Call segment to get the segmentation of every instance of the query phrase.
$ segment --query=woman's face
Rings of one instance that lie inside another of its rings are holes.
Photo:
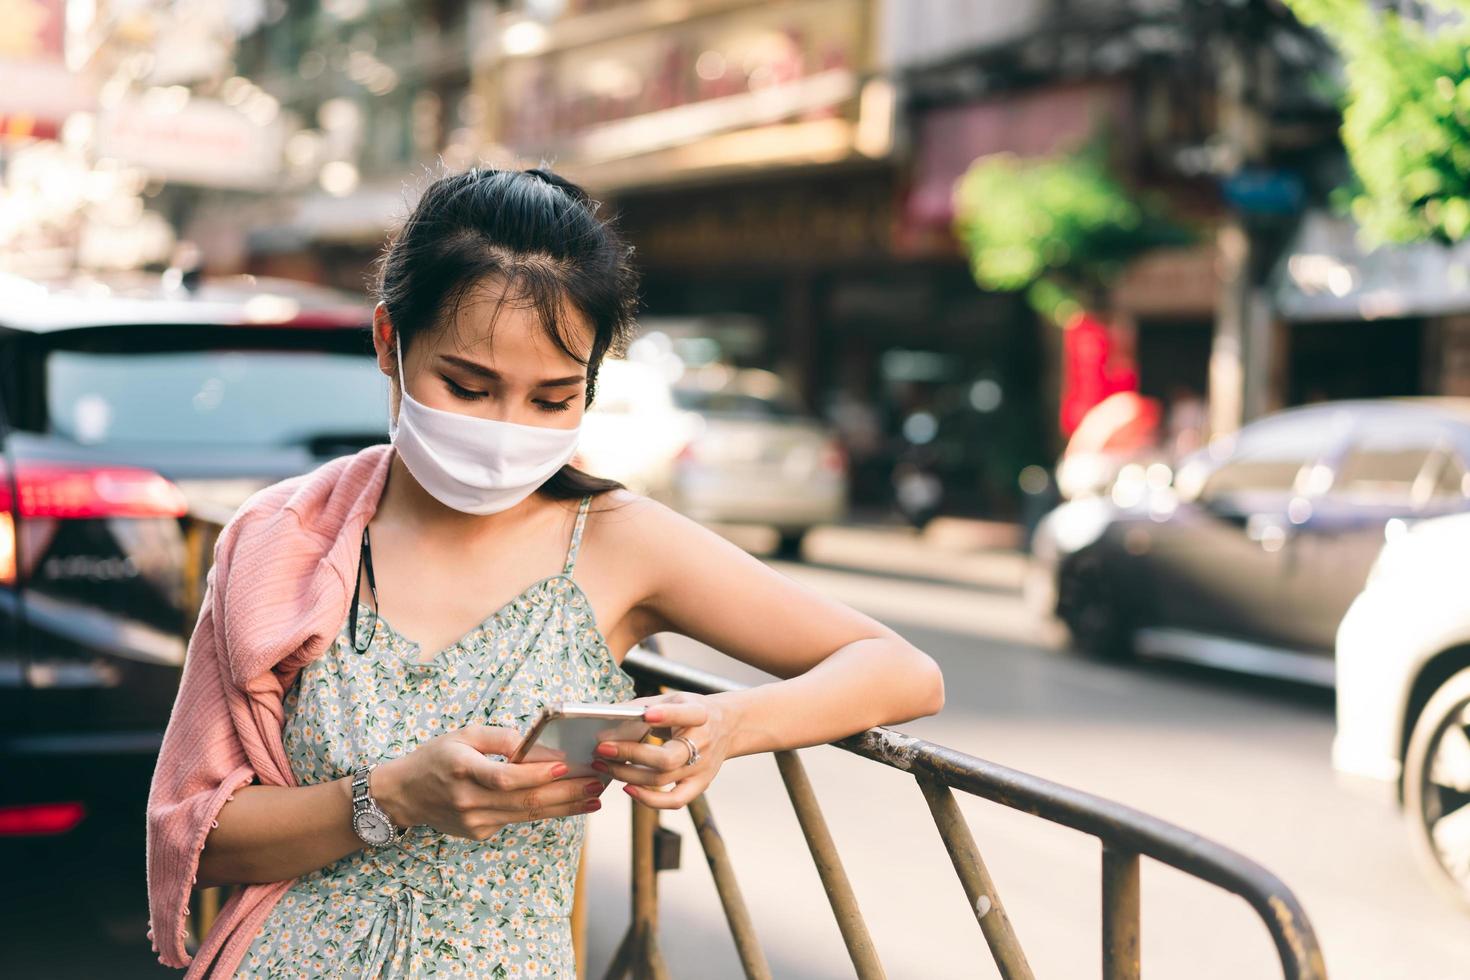
[[[480,287],[467,294],[452,322],[420,335],[403,353],[404,383],[412,397],[431,408],[525,425],[567,429],[579,426],[585,409],[586,367],[553,343],[533,307],[509,300],[495,310],[499,288]],[[386,308],[380,303],[374,313],[374,340],[381,368],[391,377],[397,372],[394,332]],[[592,348],[593,328],[580,313],[568,310],[562,314],[562,329],[571,335],[569,346],[583,355]],[[395,389],[392,410],[396,417],[399,399]]]

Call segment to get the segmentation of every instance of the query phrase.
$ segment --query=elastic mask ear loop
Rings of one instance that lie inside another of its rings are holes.
[[[395,328],[395,348],[398,366],[398,379],[400,395],[397,414],[390,421],[389,429],[390,433],[390,440],[396,436],[396,432],[399,426],[399,420],[402,414],[404,401],[407,397],[405,376],[401,348],[400,335]]]

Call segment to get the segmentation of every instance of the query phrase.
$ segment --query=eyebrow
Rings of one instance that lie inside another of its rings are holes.
[[[441,359],[463,369],[492,381],[499,381],[503,379],[500,373],[473,361],[450,354],[440,354]],[[563,377],[546,379],[536,383],[533,387],[563,387],[581,383],[586,380],[584,374],[576,374]]]

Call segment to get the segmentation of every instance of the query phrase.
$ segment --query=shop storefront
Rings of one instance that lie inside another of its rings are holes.
[[[1281,402],[1288,405],[1331,399],[1429,395],[1470,395],[1470,244],[1448,247],[1430,243],[1362,249],[1352,223],[1320,213],[1309,214],[1273,276],[1274,301],[1281,324],[1284,369],[1277,385]]]

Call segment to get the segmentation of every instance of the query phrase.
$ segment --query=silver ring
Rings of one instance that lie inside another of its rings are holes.
[[[686,767],[693,765],[699,761],[700,754],[696,746],[687,736],[681,735],[673,736],[673,740],[677,740],[683,742],[689,749],[689,758],[685,764]]]

